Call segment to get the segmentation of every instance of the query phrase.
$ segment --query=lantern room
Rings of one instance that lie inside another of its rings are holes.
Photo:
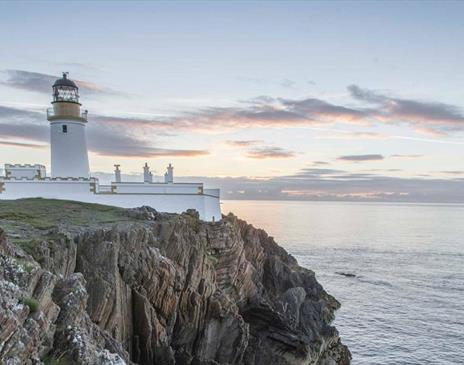
[[[80,108],[78,87],[75,82],[68,78],[68,73],[64,71],[62,78],[56,80],[52,87],[53,89],[53,102],[52,100],[53,108],[47,109],[47,119],[50,121],[55,121],[64,118],[76,120],[83,122],[87,122],[87,110],[81,113]]]
[[[68,73],[64,71],[63,77],[57,80],[53,85],[53,103],[58,102],[70,102],[79,104],[79,97],[78,88],[76,84],[72,80],[68,79]]]

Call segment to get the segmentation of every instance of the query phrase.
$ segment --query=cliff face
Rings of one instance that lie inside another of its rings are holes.
[[[299,267],[295,259],[281,248],[264,232],[231,215],[216,223],[200,222],[194,212],[177,215],[160,214],[148,208],[129,210],[67,202],[32,199],[16,202],[4,202],[0,208],[0,289],[0,363],[5,365],[28,364],[134,364],[187,365],[240,364],[253,365],[350,364],[349,350],[341,343],[336,329],[330,325],[340,304],[324,291],[311,271]]]

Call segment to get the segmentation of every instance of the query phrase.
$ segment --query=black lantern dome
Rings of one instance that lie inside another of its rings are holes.
[[[55,81],[53,85],[53,103],[58,102],[70,102],[79,104],[79,97],[78,88],[76,84],[72,80],[68,79],[68,73],[64,71],[63,77]]]

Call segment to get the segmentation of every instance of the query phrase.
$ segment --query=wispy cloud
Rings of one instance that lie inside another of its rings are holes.
[[[375,105],[370,114],[380,120],[404,122],[412,125],[420,131],[428,131],[435,134],[448,133],[464,129],[464,115],[461,109],[456,106],[448,104],[432,101],[421,101],[388,96],[371,90],[361,88],[356,85],[349,85],[348,89],[351,95],[355,99]]]
[[[280,81],[280,85],[283,87],[288,88],[294,88],[296,83],[293,81],[288,79],[284,79]]]
[[[279,147],[270,145],[266,145],[263,140],[228,140],[226,144],[239,149],[245,149],[245,157],[253,159],[281,159],[290,158],[295,156],[295,152]]]
[[[464,131],[464,113],[459,107],[435,101],[422,101],[391,96],[350,84],[348,91],[353,98],[364,105],[355,107],[337,104],[317,98],[294,99],[264,96],[242,101],[235,107],[205,107],[171,116],[147,117],[95,116],[100,120],[108,124],[116,125],[135,126],[146,129],[209,132],[250,128],[319,127],[338,123],[364,125],[381,124],[409,124],[416,132],[441,137],[460,131]],[[6,86],[39,92],[50,93],[50,86],[58,76],[22,70],[5,70],[6,80],[0,82]],[[346,136],[339,136],[336,138],[380,139],[397,137],[369,131],[359,132],[346,131]],[[83,92],[98,94],[110,94],[118,92],[90,82],[76,80]],[[262,79],[253,79],[252,82],[262,82]],[[293,81],[285,80],[287,85],[291,85]]]
[[[419,154],[394,154],[389,157],[395,158],[410,159],[415,159],[423,157],[423,155]]]
[[[285,176],[288,178],[294,178],[298,179],[312,177],[328,176],[329,175],[334,176],[332,175],[337,175],[344,172],[345,171],[338,169],[318,168],[314,168],[308,167],[310,168],[304,168],[299,171],[295,174],[290,176]]]
[[[207,150],[189,150],[156,148],[152,146],[151,142],[132,133],[133,129],[125,128],[111,128],[97,123],[89,124],[88,129],[88,146],[90,151],[99,155],[106,156],[133,157],[149,157],[153,158],[166,156],[179,157],[197,157],[209,154]],[[17,142],[10,139],[19,139],[37,142],[48,143],[49,139],[49,127],[44,121],[45,117],[44,113],[35,112],[0,106],[0,137],[6,140],[11,145]],[[34,145],[28,144],[29,148]],[[25,143],[21,147],[26,147]]]
[[[366,107],[351,107],[339,105],[315,98],[296,99],[278,98],[263,96],[244,101],[239,106],[231,107],[217,107],[203,108],[169,117],[151,118],[138,118],[104,117],[106,123],[119,124],[133,124],[146,128],[171,129],[205,132],[230,130],[250,128],[291,128],[306,127],[328,132],[333,132],[328,126],[338,123],[368,126],[375,123],[396,124],[407,123],[417,132],[445,136],[455,132],[464,130],[464,116],[457,107],[435,102],[424,102],[388,97],[351,85],[349,89],[353,97],[368,104]],[[330,134],[330,138],[375,139],[400,138],[402,136],[390,136],[379,132],[361,131],[344,131],[340,129],[334,132],[341,132],[336,136]],[[441,139],[430,139],[432,143]]]
[[[313,137],[317,139],[342,140],[378,140],[392,138],[388,135],[383,133],[362,131],[358,132],[346,131],[334,130],[327,133]]]
[[[279,147],[267,146],[262,147],[258,147],[248,150],[246,154],[247,158],[258,159],[280,159],[291,158],[296,154],[294,152]]]
[[[47,145],[43,144],[25,143],[8,141],[0,140],[0,146],[13,147],[29,148],[38,149],[43,149],[48,147]]]
[[[307,168],[290,175],[256,179],[244,177],[230,178],[216,178],[200,177],[208,185],[220,187],[224,198],[235,199],[319,200],[381,201],[390,202],[435,202],[464,203],[464,180],[460,177],[445,179],[431,178],[431,176],[403,178],[387,176],[379,174],[368,174],[332,169],[315,169]]]
[[[440,171],[440,173],[452,175],[464,175],[464,170],[450,170],[446,171]]]
[[[247,147],[262,143],[263,143],[263,140],[229,140],[225,142],[227,144],[234,147]]]
[[[11,87],[24,90],[50,94],[52,85],[62,75],[53,75],[36,72],[32,72],[23,70],[10,69],[2,72],[6,75],[6,80],[0,82],[0,84]],[[82,93],[90,95],[95,94],[117,95],[122,93],[96,84],[91,82],[80,80],[74,80]]]
[[[337,160],[342,161],[356,162],[367,161],[377,161],[384,160],[384,156],[379,154],[365,154],[363,155],[346,155],[337,157]]]

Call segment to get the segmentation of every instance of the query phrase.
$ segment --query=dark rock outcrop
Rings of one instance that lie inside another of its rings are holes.
[[[36,220],[22,224],[20,219],[0,215],[0,249],[0,363],[5,365],[28,364],[161,364],[171,365],[280,364],[285,365],[308,364],[341,365],[350,363],[350,352],[341,342],[336,329],[330,325],[340,304],[323,290],[312,271],[299,267],[295,259],[279,246],[264,232],[231,215],[216,223],[202,223],[192,211],[181,215],[161,214],[146,207],[135,210],[118,210],[121,219],[110,220],[107,211],[101,222],[93,215],[86,222],[82,210],[92,211],[97,208],[80,204],[75,210],[80,219],[75,223],[71,212],[65,222],[57,220],[55,226],[47,230],[36,230]]]

